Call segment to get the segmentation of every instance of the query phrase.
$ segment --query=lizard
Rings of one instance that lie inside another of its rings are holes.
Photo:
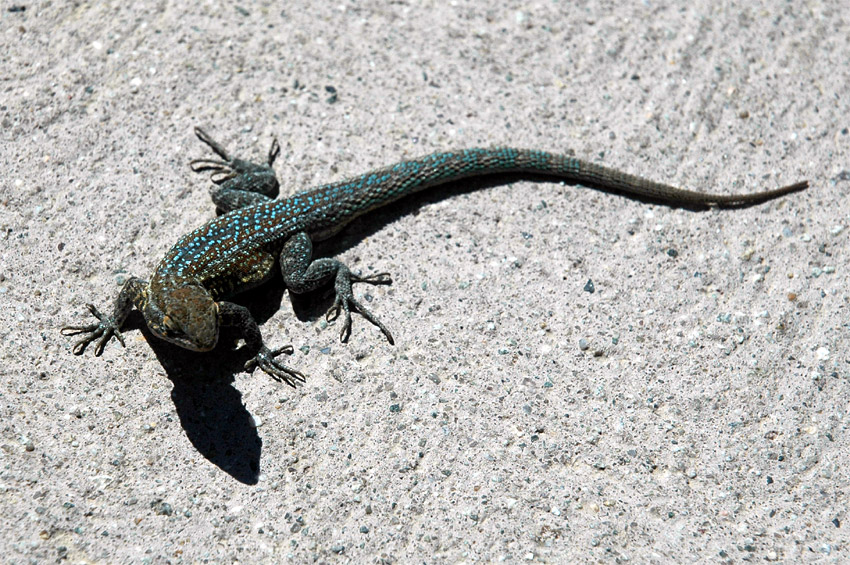
[[[98,322],[85,325],[67,325],[60,330],[65,336],[83,335],[73,346],[73,353],[82,355],[90,343],[98,341],[93,353],[99,357],[113,337],[125,347],[121,326],[134,307],[141,312],[152,335],[187,349],[204,352],[215,348],[221,327],[236,327],[250,351],[257,351],[244,365],[249,373],[259,368],[277,381],[293,386],[307,381],[305,375],[276,359],[280,354],[293,354],[292,344],[276,349],[268,348],[249,309],[224,299],[269,280],[277,262],[290,293],[307,293],[333,281],[335,299],[325,318],[331,322],[343,315],[339,340],[347,342],[351,334],[353,310],[379,329],[390,344],[395,344],[390,330],[354,297],[352,283],[392,284],[388,272],[359,276],[336,258],[313,258],[313,242],[330,238],[357,217],[416,192],[455,181],[488,175],[511,174],[537,175],[671,205],[695,208],[749,206],[808,188],[808,180],[761,192],[736,195],[703,193],[662,184],[567,155],[505,147],[477,148],[435,153],[416,159],[402,162],[352,178],[320,186],[279,199],[279,183],[272,166],[281,149],[274,138],[265,163],[255,163],[234,157],[197,126],[194,134],[221,159],[195,159],[189,163],[194,172],[212,171],[210,194],[221,215],[180,238],[162,258],[147,282],[135,276],[127,279],[114,302],[111,314],[103,314],[92,304],[85,305]]]

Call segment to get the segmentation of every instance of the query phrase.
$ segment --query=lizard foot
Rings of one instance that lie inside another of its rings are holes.
[[[195,159],[190,162],[190,168],[195,172],[213,171],[210,178],[215,185],[225,185],[230,189],[242,190],[259,193],[274,198],[279,193],[279,184],[276,178],[272,165],[281,152],[279,142],[275,138],[269,150],[266,164],[257,164],[231,156],[220,144],[216,142],[201,128],[195,127],[195,133],[198,138],[212,149],[222,159]]]
[[[352,307],[368,321],[380,329],[390,344],[394,345],[394,340],[389,330],[373,314],[354,298],[350,283],[360,282],[377,285],[391,284],[392,280],[388,273],[380,273],[364,277],[347,272],[340,272],[335,285],[336,295],[334,303],[326,316],[326,320],[331,322],[337,319],[342,311],[345,315],[343,324],[340,334],[340,342],[347,342],[350,337],[352,324],[351,315]]]
[[[105,347],[113,336],[125,347],[125,342],[122,334],[114,319],[110,316],[105,315],[99,312],[93,304],[86,304],[92,315],[99,319],[99,323],[95,323],[83,326],[64,326],[60,331],[63,335],[70,336],[84,334],[88,334],[75,343],[72,350],[75,355],[82,355],[89,344],[99,339],[95,349],[95,356],[100,356],[103,352]]]
[[[271,350],[263,344],[257,355],[245,363],[245,370],[251,373],[258,367],[278,382],[283,382],[295,389],[297,382],[306,383],[306,376],[273,359],[278,355],[283,354],[291,355],[294,351],[293,347],[289,345],[283,347],[275,350]]]

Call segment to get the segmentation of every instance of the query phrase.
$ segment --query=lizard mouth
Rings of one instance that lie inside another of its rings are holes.
[[[208,332],[203,335],[190,336],[182,332],[170,328],[166,325],[162,327],[150,327],[151,330],[157,337],[191,351],[200,352],[208,352],[216,347],[218,339],[218,330],[214,331]]]
[[[164,338],[168,341],[188,350],[199,352],[208,352],[214,349],[217,343],[217,335],[215,340],[208,343],[200,343],[183,337],[173,338]]]

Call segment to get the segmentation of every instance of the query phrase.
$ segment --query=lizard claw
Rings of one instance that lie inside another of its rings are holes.
[[[64,326],[60,331],[63,335],[70,336],[83,334],[87,334],[74,344],[72,350],[75,355],[82,355],[90,343],[99,339],[94,351],[96,356],[101,356],[106,346],[113,336],[121,343],[122,347],[126,347],[124,339],[114,319],[110,316],[105,315],[99,312],[93,304],[86,304],[87,307],[93,316],[97,317],[100,322],[82,326]]]
[[[359,282],[377,285],[387,285],[392,283],[389,273],[379,273],[367,276],[362,276],[351,273],[348,268],[344,267],[338,271],[335,287],[336,294],[334,303],[326,315],[326,320],[331,323],[339,317],[340,312],[344,312],[345,316],[340,335],[340,341],[344,343],[350,338],[352,325],[351,314],[352,307],[368,321],[377,327],[385,336],[390,344],[394,345],[394,340],[388,329],[373,314],[354,298],[351,285]]]
[[[221,145],[215,141],[201,128],[195,127],[195,133],[199,140],[206,144],[221,159],[195,159],[190,162],[190,168],[195,172],[213,171],[209,179],[220,188],[213,189],[213,200],[219,205],[217,198],[226,198],[230,192],[251,192],[274,198],[279,194],[279,183],[271,166],[281,151],[278,141],[274,139],[267,156],[267,164],[258,164],[234,157]],[[230,211],[226,207],[220,206],[224,211]]]
[[[306,379],[305,375],[281,363],[277,362],[274,358],[282,353],[290,355],[295,351],[291,344],[275,350],[270,350],[267,346],[263,345],[255,357],[245,363],[245,370],[251,373],[258,367],[278,382],[282,382],[294,388],[296,387],[297,382],[304,383]]]
[[[391,274],[383,272],[367,276],[362,276],[351,273],[350,276],[350,281],[353,283],[357,283],[361,282],[376,285],[388,285],[392,284]]]
[[[390,332],[383,323],[359,302],[350,296],[341,296],[337,294],[333,305],[326,315],[326,320],[332,322],[338,318],[341,311],[344,312],[345,316],[340,335],[340,341],[344,343],[350,338],[352,325],[351,312],[352,307],[368,321],[380,329],[387,339],[390,345],[394,345],[394,340]]]

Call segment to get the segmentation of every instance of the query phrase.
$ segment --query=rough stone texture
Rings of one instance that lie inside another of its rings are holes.
[[[239,2],[19,2],[0,5],[0,420],[0,545],[8,562],[327,562],[626,561],[848,561],[848,284],[850,161],[850,27],[843,2],[490,2]],[[324,327],[322,295],[293,303],[276,287],[247,295],[271,345],[295,344],[292,363],[311,377],[295,392],[263,376],[237,372],[245,353],[190,354],[160,343],[129,319],[126,350],[113,342],[101,358],[74,356],[58,327],[87,320],[86,301],[106,308],[128,275],[146,276],[175,239],[214,215],[206,178],[190,173],[188,160],[208,154],[191,132],[199,124],[235,154],[260,159],[276,135],[284,150],[276,165],[284,191],[294,191],[432,151],[485,144],[566,151],[657,180],[696,189],[741,193],[811,179],[810,191],[742,210],[689,212],[554,183],[517,182],[476,191],[427,195],[355,223],[322,252],[338,254],[356,269],[393,272],[392,288],[358,288],[398,339],[392,348],[374,327],[357,318],[350,345],[339,345],[335,326]]]

